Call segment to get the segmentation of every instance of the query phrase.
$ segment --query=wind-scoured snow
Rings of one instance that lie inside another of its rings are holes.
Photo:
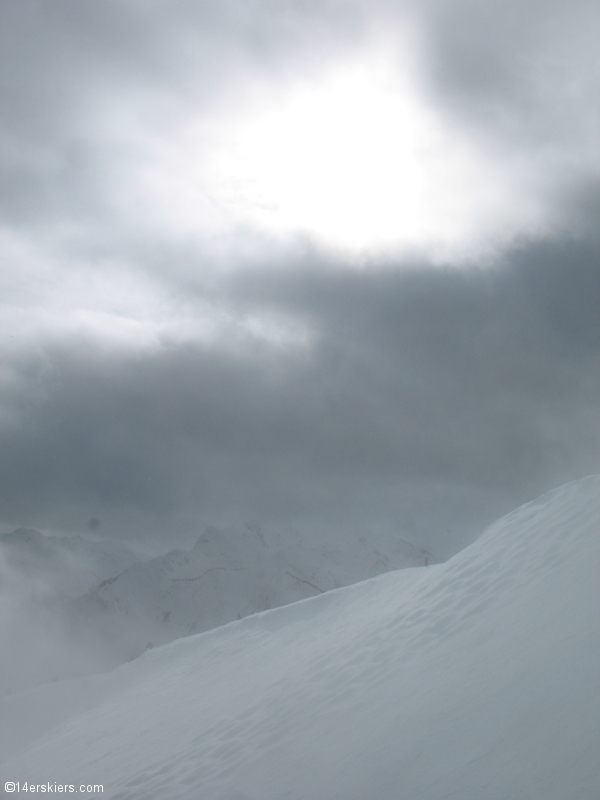
[[[2,741],[7,757],[1,768],[3,780],[101,785],[107,798],[183,798],[209,800],[443,800],[596,800],[600,795],[600,477],[594,476],[553,491],[493,524],[476,542],[445,564],[390,573],[157,648],[110,673],[42,687],[1,700]]]

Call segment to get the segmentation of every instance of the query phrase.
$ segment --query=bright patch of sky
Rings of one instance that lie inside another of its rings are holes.
[[[330,66],[319,75],[294,81],[283,90],[281,86],[255,91],[256,101],[243,103],[241,111],[186,118],[168,137],[152,143],[153,155],[138,174],[138,201],[176,235],[212,236],[250,227],[281,240],[303,234],[326,248],[353,254],[420,252],[441,259],[456,258],[542,227],[544,214],[532,168],[458,127],[428,104],[411,79],[409,69],[400,69],[390,56],[364,54],[360,58]],[[519,196],[518,212],[514,199]]]

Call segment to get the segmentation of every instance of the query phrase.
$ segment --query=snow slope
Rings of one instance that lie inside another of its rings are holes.
[[[208,630],[261,611],[281,606],[391,570],[424,564],[426,556],[432,564],[435,560],[431,554],[398,538],[385,537],[382,542],[371,536],[349,537],[345,550],[306,546],[294,541],[291,536],[264,531],[257,526],[248,525],[226,529],[208,528],[190,551],[171,551],[165,556],[134,565],[115,578],[106,581],[71,606],[86,624],[114,630],[114,634],[126,637],[129,651],[141,653],[149,642],[154,646],[188,635]]]
[[[102,783],[106,798],[183,798],[209,800],[443,800],[596,800],[600,795],[600,618],[600,477],[594,476],[561,488],[521,508],[491,526],[475,543],[443,565],[392,573],[258,615],[153,650],[111,673],[38,688],[0,701],[5,757],[1,771],[4,781]]]

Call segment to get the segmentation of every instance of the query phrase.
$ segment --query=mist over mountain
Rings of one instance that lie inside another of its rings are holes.
[[[135,658],[149,648],[216,627],[266,609],[281,606],[392,570],[437,562],[434,555],[397,537],[378,537],[367,533],[348,537],[343,550],[323,545],[311,547],[303,543],[297,533],[275,533],[249,524],[239,528],[208,528],[190,551],[176,550],[158,558],[141,560],[119,543],[88,538],[46,535],[29,528],[0,535],[1,596],[3,601],[2,632],[6,654],[0,672],[0,693],[13,692],[53,680],[96,672]]]
[[[7,566],[19,571],[28,579],[41,581],[62,597],[77,597],[97,586],[99,582],[112,578],[138,561],[137,557],[119,542],[106,539],[95,541],[79,536],[67,536],[45,535],[34,529],[17,528],[13,532],[0,534],[0,551]]]

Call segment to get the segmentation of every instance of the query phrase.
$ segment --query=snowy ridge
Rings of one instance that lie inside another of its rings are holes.
[[[379,800],[459,798],[463,800],[596,800],[600,794],[600,769],[597,755],[600,713],[600,627],[598,620],[600,545],[600,477],[594,476],[561,488],[521,508],[494,524],[471,546],[443,565],[397,572],[261,614],[156,649],[111,673],[45,687],[0,701],[0,719],[12,726],[3,743],[20,751],[3,764],[4,779],[101,783],[108,798],[201,798],[205,800]]]

